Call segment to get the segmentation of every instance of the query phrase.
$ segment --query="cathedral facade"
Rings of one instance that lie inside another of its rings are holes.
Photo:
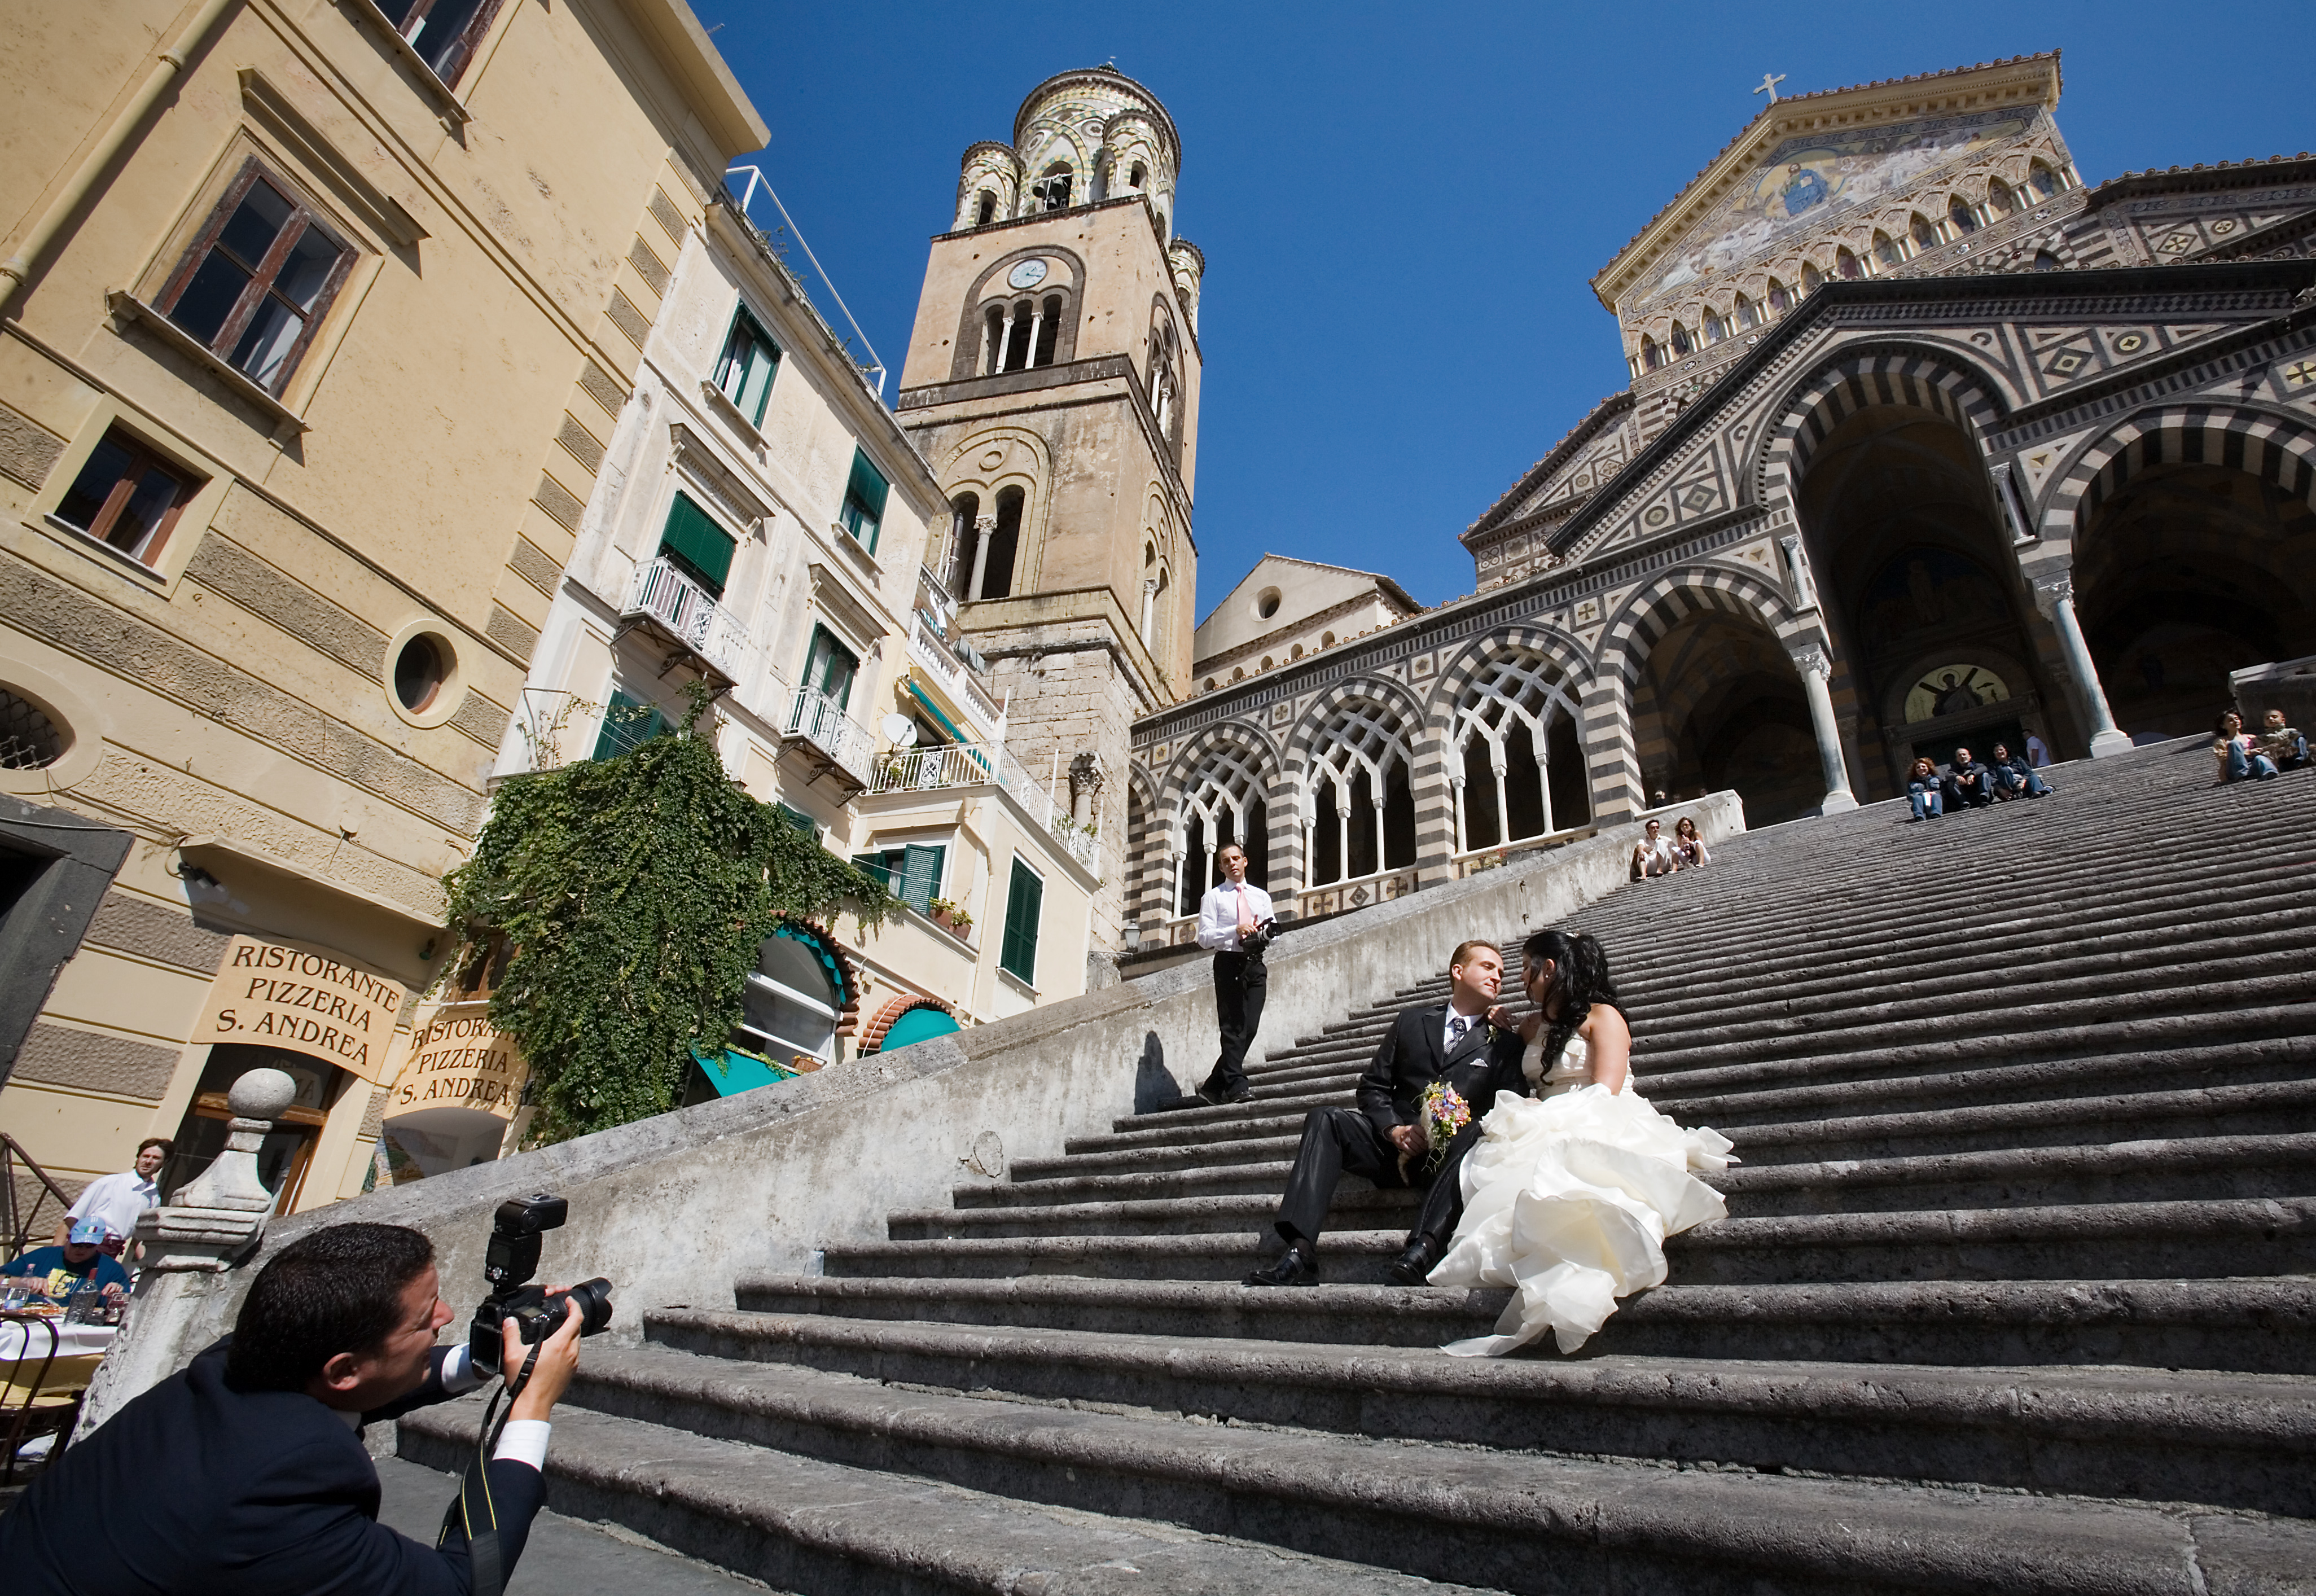
[[[2305,155],[2082,182],[2058,129],[2059,59],[2055,53],[1774,102],[1593,280],[1619,327],[1632,381],[1586,416],[1461,535],[1476,570],[1474,594],[1145,713],[1132,727],[1128,918],[1141,943],[1180,941],[1222,842],[1243,842],[1270,892],[1305,914],[1362,906],[1708,789],[1737,789],[1754,826],[1899,795],[1912,759],[2040,743],[2056,759],[2103,754],[2208,727],[2240,666],[2316,653],[2316,165]]]

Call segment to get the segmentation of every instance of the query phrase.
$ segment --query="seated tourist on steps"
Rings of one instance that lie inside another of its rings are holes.
[[[1345,1172],[1363,1176],[1379,1186],[1426,1189],[1426,1201],[1390,1276],[1397,1284],[1418,1285],[1440,1255],[1461,1212],[1460,1164],[1500,1092],[1519,1092],[1520,1038],[1489,1017],[1501,984],[1503,957],[1494,943],[1474,940],[1459,944],[1451,957],[1449,1001],[1405,1010],[1396,1016],[1356,1088],[1357,1108],[1314,1108],[1306,1114],[1301,1143],[1274,1226],[1288,1250],[1279,1260],[1246,1276],[1246,1286],[1308,1286],[1317,1281],[1316,1243],[1339,1181]],[[1467,1112],[1467,1122],[1449,1129],[1458,1105]]]
[[[2271,709],[2266,712],[2258,742],[2259,749],[2281,771],[2300,768],[2310,762],[2306,738],[2285,723],[2285,716],[2281,709]]]
[[[1711,856],[1702,840],[1693,817],[1684,816],[1676,822],[1672,848],[1676,868],[1701,867],[1711,862]]]
[[[1947,809],[1955,810],[1963,807],[1985,807],[1995,800],[1994,777],[1986,766],[1976,762],[1967,747],[1957,747],[1953,754],[1941,786]]]
[[[1992,748],[1991,771],[1993,775],[1997,798],[2008,800],[2023,797],[2038,799],[2053,791],[2025,757],[2011,753],[2004,745],[1999,743]]]
[[[1636,843],[1631,860],[1630,878],[1635,880],[1673,873],[1680,867],[1670,842],[1662,835],[1661,822],[1652,818],[1645,824],[1643,838]]]
[[[1934,762],[1927,758],[1917,758],[1910,768],[1907,775],[1908,791],[1912,810],[1911,820],[1918,822],[1929,817],[1939,817],[1943,813],[1943,800],[1939,772]]]
[[[2232,709],[2220,715],[2215,725],[2216,740],[2213,750],[2222,782],[2271,779],[2279,773],[2276,764],[2258,747],[2258,739],[2245,732],[2240,717]]]

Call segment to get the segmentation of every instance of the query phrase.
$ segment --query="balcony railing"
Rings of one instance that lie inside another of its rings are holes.
[[[1072,858],[1089,869],[1096,869],[1097,839],[1073,821],[1067,810],[1056,805],[1045,789],[999,744],[974,743],[891,752],[878,759],[872,790],[878,792],[927,791],[956,787],[993,784],[1002,788]]]
[[[954,701],[965,706],[978,723],[976,729],[997,737],[1003,711],[946,642],[941,638],[921,611],[913,614],[910,634],[911,656],[931,674]]]
[[[622,619],[646,620],[732,682],[744,682],[751,647],[747,632],[735,617],[695,581],[662,556],[639,567]]]
[[[784,738],[806,745],[824,762],[824,773],[837,773],[857,789],[869,786],[871,779],[873,745],[870,731],[848,717],[842,707],[811,687],[796,691],[784,732]]]

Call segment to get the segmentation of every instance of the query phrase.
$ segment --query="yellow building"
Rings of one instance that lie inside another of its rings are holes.
[[[420,990],[448,953],[440,877],[460,860],[485,811],[485,791],[677,258],[735,156],[762,145],[767,130],[681,0],[25,0],[10,9],[0,200],[0,1126],[68,1189],[126,1164],[142,1135],[180,1138],[165,1193],[221,1140],[226,1083],[260,1062],[290,1069],[301,1092],[263,1160],[288,1207],[312,1206],[362,1187]]]

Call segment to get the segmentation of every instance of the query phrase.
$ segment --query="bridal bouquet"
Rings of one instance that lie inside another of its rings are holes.
[[[1470,1105],[1446,1080],[1434,1081],[1426,1090],[1421,1106],[1421,1119],[1430,1151],[1426,1168],[1436,1169],[1445,1158],[1448,1146],[1457,1133],[1472,1120]]]

